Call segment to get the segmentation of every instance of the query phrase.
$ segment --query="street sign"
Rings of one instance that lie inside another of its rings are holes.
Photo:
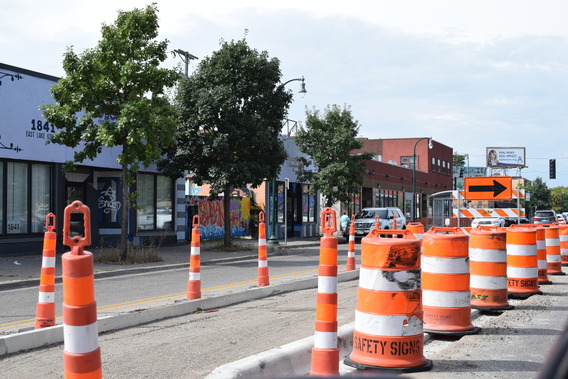
[[[464,180],[464,199],[469,200],[512,200],[512,177],[466,177]]]

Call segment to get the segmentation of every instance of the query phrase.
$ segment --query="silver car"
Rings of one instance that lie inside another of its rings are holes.
[[[364,237],[373,229],[374,229],[377,217],[378,217],[380,229],[394,229],[394,222],[396,218],[396,229],[405,229],[407,222],[406,218],[401,210],[396,207],[383,207],[379,208],[363,208],[355,217],[355,237]],[[348,234],[349,228],[346,228]]]

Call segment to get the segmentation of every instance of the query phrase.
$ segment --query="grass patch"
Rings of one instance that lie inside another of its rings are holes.
[[[99,253],[94,256],[94,263],[103,264],[119,264],[123,265],[158,262],[162,262],[162,258],[158,254],[158,246],[143,246],[135,247],[129,244],[125,262],[120,260],[121,251],[119,247],[102,248]]]

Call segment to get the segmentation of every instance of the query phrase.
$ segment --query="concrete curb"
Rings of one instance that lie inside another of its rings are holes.
[[[311,355],[314,344],[314,336],[310,336],[298,341],[293,342],[234,362],[218,367],[205,377],[207,379],[220,379],[239,378],[262,377],[278,377],[278,375],[287,376],[305,376],[310,372],[311,366]],[[338,328],[338,343],[340,362],[352,350],[353,342],[353,334],[354,322]]]
[[[197,311],[224,307],[244,302],[288,292],[313,288],[317,287],[319,278],[315,277],[294,282],[257,288],[235,293],[209,298],[205,298],[188,301],[183,300],[176,304],[100,318],[98,322],[99,334],[119,329],[126,328],[160,320],[192,313]],[[4,336],[0,336],[0,356],[59,343],[63,342],[63,324],[52,327],[28,331]],[[338,274],[338,281],[349,281],[358,278],[359,269]]]

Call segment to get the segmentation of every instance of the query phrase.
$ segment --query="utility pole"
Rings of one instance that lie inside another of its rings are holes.
[[[189,63],[191,60],[195,60],[199,58],[191,54],[186,51],[179,49],[177,49],[172,52],[174,56],[179,55],[185,65],[185,75],[187,78],[188,74],[188,69]]]

